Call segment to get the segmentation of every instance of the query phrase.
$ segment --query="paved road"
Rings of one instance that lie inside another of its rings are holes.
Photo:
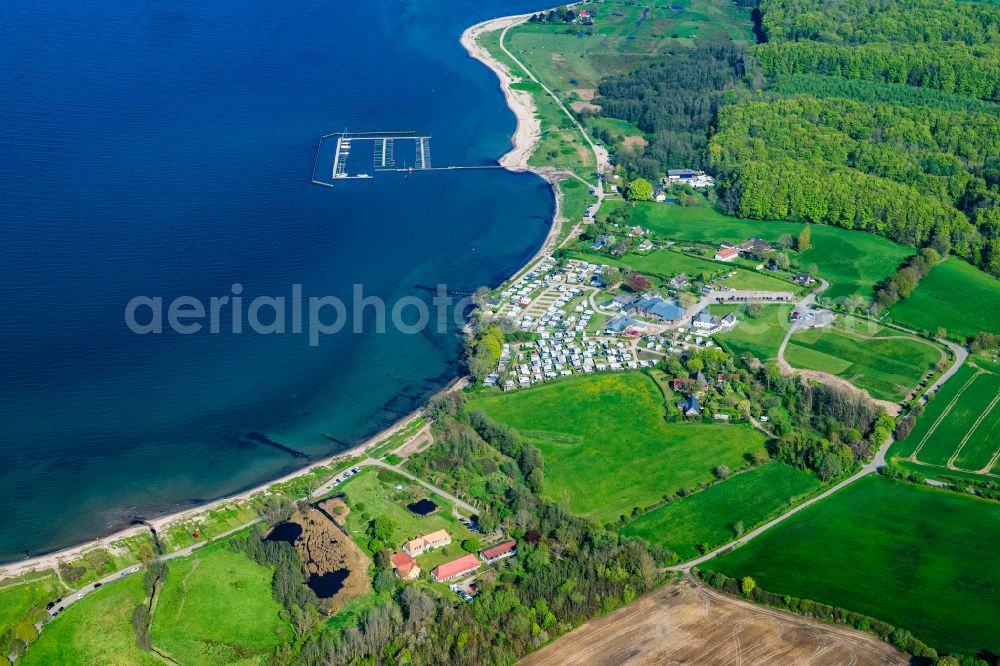
[[[885,455],[894,440],[891,435],[880,448],[871,461],[855,474],[840,482],[821,494],[801,504],[775,519],[751,531],[739,538],[700,557],[678,565],[666,567],[666,571],[687,571],[715,557],[723,552],[727,552],[733,548],[744,544],[810,506],[828,497],[841,489],[863,477],[874,472],[885,463]]]
[[[51,618],[58,612],[60,607],[65,609],[80,599],[77,595],[82,593],[84,597],[89,593],[96,589],[95,585],[102,586],[138,572],[143,568],[144,564],[136,564],[108,575],[84,587],[69,592],[63,597],[63,601],[57,604],[49,613]],[[213,537],[205,539],[185,548],[166,554],[156,559],[162,561],[167,561],[188,555],[212,542],[222,539],[232,534],[261,521],[262,519],[258,518],[245,524]]]
[[[524,65],[505,45],[507,33],[511,27],[514,27],[520,23],[507,26],[502,30],[499,41],[500,48],[509,58],[527,74],[529,78],[540,86],[555,102],[580,132],[593,151],[597,164],[597,172],[602,173],[610,170],[610,161],[608,151],[594,142],[575,116],[552,91],[549,87],[540,81],[529,68]]]
[[[351,468],[359,468],[369,466],[380,467],[390,470],[415,482],[452,503],[455,507],[463,509],[470,515],[476,515],[480,512],[468,503],[396,466],[368,457]],[[93,583],[65,594],[62,602],[58,603],[50,612],[50,618],[59,612],[59,607],[65,609],[80,599],[76,596],[81,593],[84,597],[95,589],[94,584],[104,585],[139,572],[143,565],[137,564],[108,575]],[[164,555],[156,559],[166,561],[187,556],[210,543],[220,540],[261,521],[260,517],[245,524],[213,537],[205,539],[185,548]],[[345,469],[311,494],[315,496],[323,495],[335,488],[334,481],[338,479],[343,480],[350,469]],[[457,509],[452,511],[457,515]]]
[[[413,475],[399,467],[391,465],[383,461],[371,459],[367,459],[358,464],[361,466],[374,466],[388,469],[417,483],[429,490],[449,501],[473,515],[478,515],[479,510],[466,502],[435,486]]]
[[[826,498],[850,484],[865,476],[876,472],[886,464],[886,455],[895,439],[891,436],[880,446],[872,460],[853,475],[837,484],[821,494],[805,502],[782,515],[749,532],[741,537],[702,556],[693,560],[666,568],[667,571],[686,571],[738,546],[746,543],[804,509]],[[921,396],[921,402],[925,402],[929,393],[936,391],[953,376],[965,361],[968,355],[965,349],[947,341],[938,340],[951,348],[955,354],[955,359],[951,367],[940,376]]]

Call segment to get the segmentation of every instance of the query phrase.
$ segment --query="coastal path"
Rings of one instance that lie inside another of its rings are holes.
[[[594,153],[597,164],[598,174],[610,170],[610,162],[608,150],[594,142],[572,112],[568,109],[554,92],[545,84],[540,81],[531,70],[527,67],[506,47],[505,40],[509,29],[527,21],[527,17],[515,23],[503,27],[499,40],[500,49],[519,67],[553,99],[557,105],[579,131]],[[600,182],[597,187],[600,191]]]
[[[362,468],[367,466],[384,468],[407,478],[452,503],[455,508],[452,512],[458,517],[457,509],[462,509],[470,515],[478,515],[478,510],[468,503],[396,466],[371,458],[366,459],[339,473],[332,479],[312,493],[313,496],[320,496],[336,488],[334,481],[338,479],[345,480],[344,474],[354,467]],[[138,572],[143,568],[143,564],[136,564],[110,574],[82,588],[75,589],[65,594],[62,600],[49,611],[50,620],[76,602],[82,600],[90,592],[102,586]],[[218,541],[262,521],[260,517],[240,526],[187,547],[156,558],[161,561],[166,561],[187,556],[211,543]]]
[[[83,599],[90,592],[104,585],[138,572],[145,566],[139,563],[110,574],[84,587],[68,592],[58,604],[48,611],[50,618],[74,603]],[[160,561],[167,561],[189,555],[196,550],[204,547],[210,543],[223,539],[256,523],[261,522],[262,518],[257,518],[249,522],[210,538],[205,539],[187,547],[156,558]]]

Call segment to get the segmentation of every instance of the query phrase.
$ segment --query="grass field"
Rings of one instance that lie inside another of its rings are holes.
[[[575,225],[581,221],[585,212],[590,205],[596,202],[596,197],[589,193],[589,188],[579,181],[573,178],[565,178],[558,181],[558,185],[562,196],[562,207],[561,212],[566,221],[561,230],[557,242],[561,243],[568,235]]]
[[[790,325],[789,318],[793,305],[768,305],[762,307],[761,314],[753,318],[741,317],[736,327],[730,331],[719,333],[715,337],[728,351],[738,357],[748,353],[763,361],[777,358],[779,347]],[[712,313],[725,315],[725,311],[716,310],[725,306],[711,307]]]
[[[745,455],[763,448],[763,436],[748,427],[734,425],[667,423],[664,419],[664,397],[651,378],[643,374],[637,372],[575,377],[508,394],[470,400],[469,410],[482,409],[491,417],[515,427],[526,440],[541,448],[545,462],[545,494],[557,501],[564,501],[573,511],[603,521],[615,519],[637,506],[643,508],[662,500],[664,494],[676,492],[683,487],[693,488],[713,479],[711,470],[722,463],[735,470],[746,466]]]
[[[222,544],[206,546],[191,556],[171,562],[166,584],[160,593],[154,615],[151,636],[154,645],[182,664],[256,664],[280,642],[291,638],[290,624],[280,617],[281,607],[273,598],[271,588],[272,570],[256,564],[243,555],[229,550]]]
[[[33,625],[35,621],[45,616],[44,607],[46,603],[66,594],[67,590],[50,570],[49,575],[19,585],[13,581],[3,581],[10,586],[0,589],[0,632],[7,628],[22,625],[19,631],[30,635],[34,632]]]
[[[451,515],[451,504],[400,476],[382,470],[366,469],[342,487],[352,509],[347,518],[346,529],[354,541],[364,550],[368,541],[367,530],[369,521],[364,515],[374,518],[382,516],[390,518],[395,526],[395,535],[392,543],[386,545],[397,550],[406,540],[444,528],[452,538],[453,543],[446,556],[440,549],[417,557],[420,566],[426,570],[464,553],[458,545],[463,539],[476,536]],[[417,499],[426,497],[442,508],[428,516],[418,516],[406,508],[407,504]],[[401,490],[396,489],[397,485],[402,486]]]
[[[692,45],[701,40],[721,41],[729,39],[745,43],[752,41],[750,13],[722,0],[660,0],[638,4],[614,0],[600,3],[582,3],[576,9],[589,9],[595,16],[594,26],[570,26],[566,24],[524,24],[510,30],[508,47],[563,98],[575,90],[595,88],[601,78],[662,59],[673,48]]]
[[[834,299],[857,293],[870,298],[874,285],[894,272],[900,263],[915,250],[876,235],[824,225],[812,225],[812,248],[802,253],[791,252],[791,256],[797,259],[802,269],[809,270],[810,265],[815,264],[819,275],[832,283],[824,297]],[[670,206],[654,203],[637,204],[630,222],[650,229],[666,238],[717,243],[722,242],[740,242],[754,236],[773,242],[786,233],[796,238],[804,226],[802,223],[748,220],[725,216],[713,208],[705,206]]]
[[[925,341],[895,332],[889,334],[877,328],[845,326],[857,320],[842,317],[835,326],[800,330],[792,334],[785,352],[785,359],[792,367],[824,372],[844,378],[860,388],[866,389],[873,397],[894,402],[903,400],[917,385],[921,379],[942,356],[938,347]]]
[[[142,576],[130,576],[88,594],[84,602],[74,604],[44,629],[37,641],[31,643],[26,654],[16,663],[26,665],[51,666],[55,664],[100,664],[104,666],[158,666],[164,662],[137,648],[131,617],[137,605],[144,602]]]
[[[536,117],[540,120],[544,132],[528,162],[533,165],[548,165],[572,170],[585,179],[594,179],[596,167],[593,153],[571,121],[554,100],[499,48],[501,30],[480,35],[479,43],[510,70],[513,75],[522,80],[512,85],[513,88],[526,91],[531,95],[536,109]]]
[[[972,474],[1000,473],[1000,467],[995,457],[1000,449],[1000,375],[984,370],[968,362],[945,385],[927,406],[908,438],[893,448],[892,455],[920,464],[916,469],[926,474],[964,472]]]
[[[618,258],[590,252],[570,251],[567,256],[608,265],[627,266],[648,276],[659,278],[663,283],[679,273],[686,273],[690,279],[703,274],[706,279],[716,279],[735,270],[737,275],[720,281],[719,284],[732,287],[736,289],[791,292],[796,294],[800,289],[797,285],[768,275],[707,259],[699,258],[673,250],[661,249],[645,254],[628,254]]]
[[[940,651],[976,654],[983,650],[1000,654],[1000,633],[996,628],[996,618],[1000,616],[1000,570],[991,565],[1000,546],[1000,504],[869,475],[777,526],[746,545],[702,566],[732,576],[752,576],[762,589],[819,601],[873,616],[906,629]]]
[[[1000,335],[1000,281],[979,270],[957,257],[952,257],[933,268],[907,300],[900,302],[891,309],[890,313],[894,321],[913,328],[933,333],[940,327],[945,327],[950,337],[962,340],[984,331]]]
[[[711,548],[730,541],[737,536],[735,528],[741,520],[745,532],[774,514],[794,499],[810,493],[821,486],[819,479],[813,474],[779,463],[769,463],[742,473],[693,495],[670,503],[643,516],[622,528],[622,534],[667,546],[684,561],[699,555],[698,544],[706,544]]]

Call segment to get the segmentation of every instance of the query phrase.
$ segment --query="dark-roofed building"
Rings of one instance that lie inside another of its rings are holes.
[[[802,285],[806,285],[815,283],[815,279],[814,279],[807,273],[799,272],[794,275],[792,279],[796,284]]]
[[[634,331],[644,330],[646,325],[635,320],[631,317],[622,315],[609,322],[606,328],[606,332],[613,334],[622,334]]]
[[[670,280],[668,284],[671,288],[678,289],[687,287],[689,283],[685,273],[681,273]]]
[[[655,296],[654,298],[643,298],[630,306],[629,312],[638,316],[643,316],[656,319],[668,323],[675,323],[681,320],[684,315],[684,310],[674,303]]]
[[[612,235],[604,234],[600,234],[595,240],[592,247],[596,250],[599,250],[605,247],[607,247],[615,243],[616,238]]]
[[[693,394],[683,401],[677,403],[677,407],[685,417],[696,417],[701,415],[702,409],[696,395]]]

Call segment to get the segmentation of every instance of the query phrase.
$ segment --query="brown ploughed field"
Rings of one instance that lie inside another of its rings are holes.
[[[520,666],[594,665],[635,666],[682,664],[712,665],[721,664],[745,666],[769,664],[823,665],[838,664],[856,666],[909,663],[908,656],[873,636],[845,627],[830,625],[729,597],[690,579],[666,586],[611,614],[586,623],[522,660]]]

